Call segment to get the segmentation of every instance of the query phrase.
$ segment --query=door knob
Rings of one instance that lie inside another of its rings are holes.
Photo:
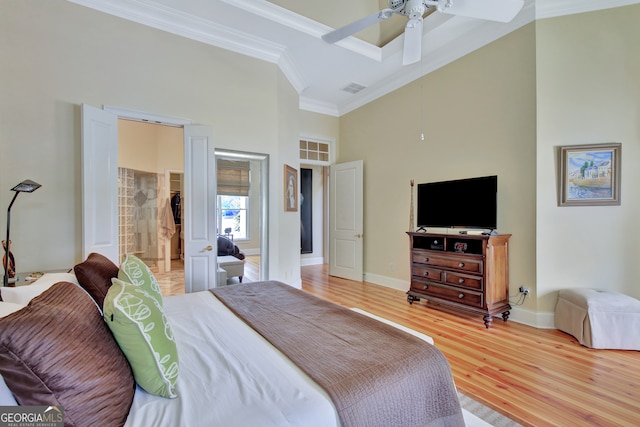
[[[205,246],[204,251],[212,251],[213,249],[214,248],[210,245],[206,247]]]

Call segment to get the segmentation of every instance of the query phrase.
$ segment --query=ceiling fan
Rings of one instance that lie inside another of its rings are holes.
[[[388,19],[394,14],[404,15],[408,18],[404,34],[403,65],[411,64],[419,61],[422,53],[421,45],[422,41],[423,17],[428,10],[434,7],[442,13],[507,23],[512,20],[523,7],[524,0],[388,0],[389,7],[323,35],[322,39],[329,43],[335,43],[381,21]]]

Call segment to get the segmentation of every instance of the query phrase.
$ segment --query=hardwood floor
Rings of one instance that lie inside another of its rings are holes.
[[[431,336],[450,363],[455,382],[459,390],[525,426],[552,426],[556,427],[593,426],[640,426],[640,351],[592,350],[579,345],[572,336],[556,330],[539,329],[509,321],[495,320],[490,330],[486,330],[480,316],[460,316],[435,309],[423,301],[407,304],[405,292],[365,282],[356,282],[328,276],[325,265],[301,267],[302,290],[346,307],[357,307]],[[259,258],[247,257],[245,272],[250,275],[250,265],[259,266]],[[179,293],[184,292],[184,286],[174,284],[169,289]]]
[[[158,282],[162,295],[166,296],[184,294],[184,262],[178,259],[172,260],[171,271],[164,273],[160,273],[155,269],[151,269]],[[259,278],[260,256],[247,256],[245,260],[244,274],[243,281],[257,281]],[[238,282],[238,278],[232,278],[231,282]]]
[[[462,317],[434,309],[423,300],[408,305],[404,292],[373,284],[356,282],[328,276],[326,266],[304,266],[302,270],[302,289],[319,297],[347,307],[357,307],[433,337],[436,345],[447,358],[451,366],[455,382],[460,391],[526,426],[640,426],[640,351],[592,350],[579,345],[573,337],[560,331],[539,329],[509,321],[495,320],[490,330],[485,329],[481,316]]]

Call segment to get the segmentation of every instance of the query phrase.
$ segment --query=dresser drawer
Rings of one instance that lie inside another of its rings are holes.
[[[483,291],[483,280],[482,276],[478,276],[470,275],[462,273],[457,273],[446,271],[444,274],[444,278],[442,281],[447,284],[466,288],[479,291]]]
[[[412,276],[419,277],[436,281],[442,281],[442,270],[434,269],[424,265],[420,264],[412,264]]]
[[[413,252],[412,259],[413,263],[428,264],[434,266],[465,271],[466,272],[483,274],[483,259],[474,259],[458,257],[432,255],[428,253]]]
[[[432,283],[416,281],[411,283],[412,290],[421,294],[425,295],[425,299],[431,296],[472,307],[483,308],[483,294],[478,292],[460,290],[447,287]]]

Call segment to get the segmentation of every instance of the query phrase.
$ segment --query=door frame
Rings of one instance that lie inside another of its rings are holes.
[[[269,276],[268,248],[269,236],[269,155],[260,153],[238,151],[216,148],[215,153],[216,159],[219,157],[240,159],[249,160],[255,160],[260,162],[260,191],[261,195],[260,212],[260,263],[259,280],[263,281],[268,280]]]

